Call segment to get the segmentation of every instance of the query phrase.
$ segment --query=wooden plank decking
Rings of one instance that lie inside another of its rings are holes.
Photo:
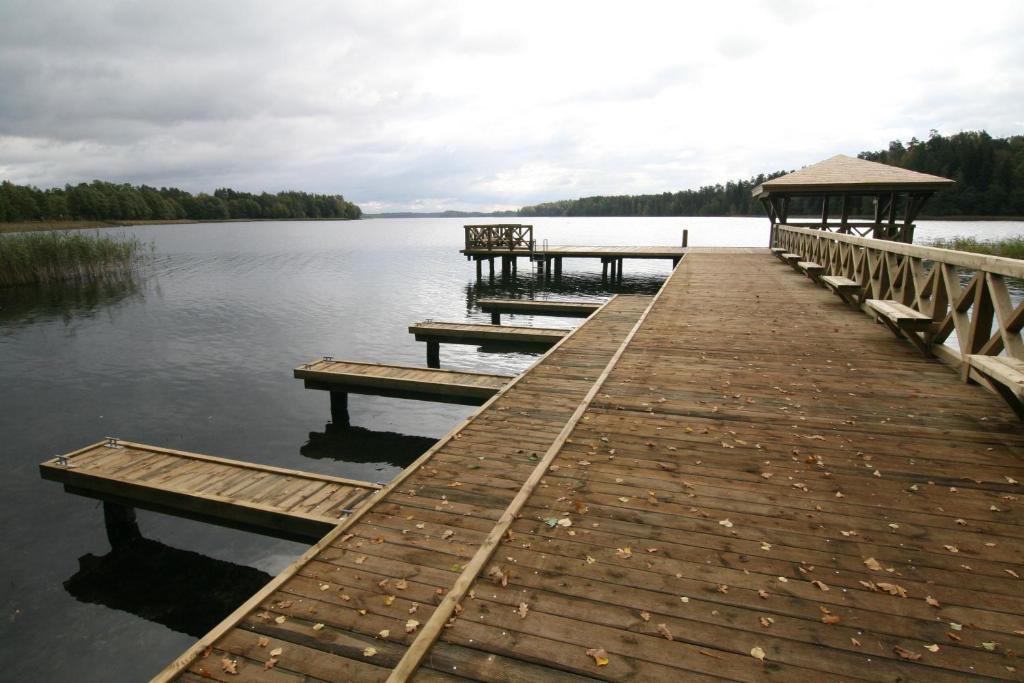
[[[260,532],[312,540],[321,538],[381,487],[376,484],[121,441],[115,441],[116,445],[100,442],[59,458],[48,459],[39,466],[42,478],[63,483],[69,492],[117,503]]]
[[[438,322],[423,322],[409,326],[409,332],[415,335],[417,341],[479,345],[489,343],[504,343],[537,345],[547,347],[552,346],[568,334],[570,330],[553,328],[519,327],[482,324]]]
[[[678,259],[686,253],[686,248],[682,247],[647,246],[554,246],[542,247],[538,246],[532,251],[526,248],[518,248],[511,250],[507,248],[498,248],[494,249],[478,248],[463,249],[459,252],[469,256],[491,256],[512,255],[527,256],[532,253],[538,257],[591,258],[659,259]]]
[[[641,297],[616,297],[316,546],[155,680],[331,680],[913,681],[1021,680],[1018,652],[1024,651],[1024,517],[1020,505],[1024,433],[1011,411],[980,386],[964,385],[950,368],[928,357],[766,253],[691,253],[652,303]],[[222,674],[223,658],[237,661],[239,676]]]
[[[355,393],[477,405],[481,404],[496,393],[514,377],[506,375],[476,373],[405,366],[320,359],[295,368],[294,377],[304,380],[305,388],[350,393]]]

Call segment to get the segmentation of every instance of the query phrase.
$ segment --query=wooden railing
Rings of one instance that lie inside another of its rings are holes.
[[[1024,324],[1024,301],[1014,305],[1006,279],[1024,279],[1024,261],[1020,260],[839,234],[779,224],[775,233],[776,246],[823,267],[823,275],[844,277],[859,284],[860,294],[856,299],[866,311],[863,301],[870,299],[894,300],[927,316],[933,321],[930,330],[914,333],[937,356],[962,368],[965,379],[970,371],[965,361],[968,355],[1001,356],[1024,361],[1024,344],[1020,335]],[[956,346],[944,344],[955,332]]]
[[[534,251],[533,225],[509,224],[492,224],[490,225],[465,225],[465,250],[513,251],[518,250]]]

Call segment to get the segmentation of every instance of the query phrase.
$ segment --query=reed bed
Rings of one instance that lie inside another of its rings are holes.
[[[1019,236],[990,240],[981,240],[975,237],[963,236],[957,236],[950,238],[934,240],[929,246],[1005,257],[1019,259],[1024,259],[1024,236]]]
[[[147,258],[147,250],[137,238],[125,235],[102,235],[98,233],[77,232],[43,232],[0,234],[0,287],[48,283],[60,281],[90,281],[133,272]]]

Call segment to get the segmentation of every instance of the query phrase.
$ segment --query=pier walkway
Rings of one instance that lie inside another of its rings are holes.
[[[962,382],[958,374],[764,251],[689,253],[656,297],[615,297],[155,679],[164,680],[574,681],[1021,680],[1018,653],[1024,651],[1022,464],[1024,434],[1013,412],[992,392]]]

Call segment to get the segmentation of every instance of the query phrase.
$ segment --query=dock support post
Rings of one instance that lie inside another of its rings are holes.
[[[500,312],[491,312],[491,324],[496,325],[500,325]]]
[[[104,519],[107,536],[112,549],[121,548],[142,537],[138,526],[134,508],[120,504],[104,501],[103,503]]]
[[[518,256],[510,256],[511,264],[512,268],[511,269],[513,278],[517,278]]]
[[[348,409],[348,392],[330,391],[330,401],[331,419],[333,424],[346,427],[350,426],[350,419]]]
[[[475,260],[476,260],[476,278],[478,282],[482,280],[482,262],[481,257],[477,256]]]
[[[620,257],[617,260],[617,266],[616,270],[617,278],[618,282],[622,282],[622,277],[623,263],[624,259]]]
[[[440,368],[439,349],[440,343],[436,341],[427,341],[427,367],[436,369]]]
[[[488,257],[489,269],[489,277],[491,282],[493,283],[495,276],[494,257]]]
[[[607,282],[608,277],[609,263],[607,257],[601,257],[602,269],[602,282]]]
[[[561,278],[562,272],[562,257],[555,257],[555,275],[556,279]]]
[[[688,229],[684,229],[682,233],[682,242],[681,246],[685,248],[688,247]]]
[[[537,266],[537,273],[543,280],[544,273],[545,259],[542,257],[536,260]]]
[[[616,275],[617,259],[611,257],[609,264],[609,275],[612,282],[616,282]]]

